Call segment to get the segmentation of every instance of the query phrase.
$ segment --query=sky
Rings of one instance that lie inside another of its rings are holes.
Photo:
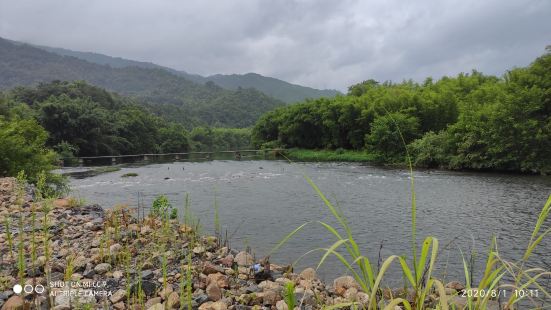
[[[217,0],[0,0],[0,37],[42,45],[94,52],[136,60],[146,61],[201,75],[243,73],[253,72],[306,86],[344,90],[349,86],[367,79],[400,81],[407,79],[422,81],[429,76],[436,78],[476,69],[485,73],[499,75],[514,67],[525,66],[544,52],[547,45],[551,45],[551,0],[433,0],[381,0],[377,1],[327,0]]]

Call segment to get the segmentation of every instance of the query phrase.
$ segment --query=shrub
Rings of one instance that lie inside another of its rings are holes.
[[[177,209],[174,208],[168,199],[165,195],[159,195],[154,201],[152,205],[151,213],[156,216],[164,217],[173,219],[177,218]]]

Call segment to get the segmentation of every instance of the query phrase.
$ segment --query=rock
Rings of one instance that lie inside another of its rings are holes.
[[[218,273],[223,273],[224,271],[224,269],[209,262],[206,262],[203,267],[203,272],[206,276],[207,275]]]
[[[84,271],[89,261],[83,256],[77,256],[73,261],[73,268],[74,272],[79,272]]]
[[[206,251],[205,247],[201,246],[197,246],[192,249],[193,253],[197,254],[201,254],[205,252]]]
[[[223,258],[218,261],[218,263],[226,267],[232,267],[234,260],[234,259],[233,255],[230,254]]]
[[[141,278],[144,280],[149,280],[153,278],[154,274],[151,270],[143,270],[141,274]]]
[[[113,304],[113,309],[118,310],[124,310],[126,308],[124,302],[117,302],[119,303]]]
[[[457,292],[461,291],[465,289],[465,286],[461,283],[457,281],[453,281],[448,283],[445,285],[445,288],[448,288],[456,290]]]
[[[249,266],[253,264],[254,262],[252,255],[249,254],[249,253],[242,251],[243,252],[239,252],[235,257],[235,261],[238,265],[239,266]]]
[[[123,248],[121,244],[116,243],[116,244],[111,245],[109,249],[112,256],[118,255],[121,251]]]
[[[276,309],[279,310],[288,310],[288,307],[284,300],[279,300],[276,304]]]
[[[355,301],[357,296],[358,290],[354,287],[350,287],[352,288],[347,289],[343,296],[346,299],[350,301]]]
[[[263,301],[263,305],[267,306],[270,305],[270,306],[275,305],[280,298],[278,293],[274,291],[266,291],[265,293],[264,291]]]
[[[126,299],[126,290],[120,289],[117,291],[109,298],[112,303],[115,304]]]
[[[103,274],[107,272],[111,269],[111,265],[107,263],[101,263],[97,265],[96,265],[94,269],[94,271],[98,274]]]
[[[93,290],[88,290],[80,289],[74,290],[68,291],[70,290],[64,290],[58,291],[55,297],[55,305],[80,305],[89,304],[93,305],[96,304],[96,300],[93,294]]]
[[[207,280],[207,285],[211,283],[215,283],[221,288],[228,288],[229,286],[229,284],[226,276],[220,273],[217,273],[213,274],[209,274]]]
[[[260,292],[262,290],[259,286],[255,284],[252,284],[247,287],[246,286],[245,292],[248,293],[253,293]]]
[[[3,306],[2,309],[3,310],[19,310],[24,308],[24,301],[22,297],[17,295],[13,295],[15,296],[10,297]]]
[[[146,310],[165,310],[165,308],[163,304],[159,303],[156,304]]]
[[[222,294],[220,289],[216,283],[212,283],[208,285],[206,289],[206,293],[210,301],[217,301],[221,299],[222,298]]]
[[[157,304],[160,304],[162,300],[161,299],[160,297],[156,297],[149,299],[145,304],[145,308],[148,309],[152,307]]]
[[[202,304],[208,301],[209,297],[208,296],[204,294],[199,294],[201,295],[196,296],[194,299],[195,302],[200,305],[201,304]]]
[[[159,293],[159,295],[163,301],[164,300],[167,299],[169,295],[173,292],[173,288],[171,284],[167,284],[165,289],[164,287]]]
[[[122,278],[123,276],[123,275],[122,271],[116,270],[118,271],[114,271],[113,274],[113,278],[117,279],[117,280]]]
[[[168,297],[166,304],[168,309],[177,308],[180,306],[180,297],[178,293],[174,292],[172,292]]]
[[[217,302],[213,302],[215,303],[211,304],[210,309],[215,310],[225,310],[227,309],[227,305],[223,302],[219,301]]]
[[[206,302],[202,304],[201,304],[198,309],[201,310],[212,310],[211,305],[212,307],[213,302]]]
[[[356,296],[357,297],[357,301],[361,303],[365,308],[368,308],[369,302],[369,296],[367,293],[363,292],[358,292]]]
[[[336,278],[333,283],[333,286],[336,294],[343,297],[346,290],[353,287],[359,290],[360,288],[359,284],[358,284],[352,276],[341,276],[343,277]]]
[[[316,271],[312,268],[305,268],[299,275],[300,277],[307,281],[311,281],[317,278]]]
[[[147,280],[143,280],[141,284],[141,288],[143,292],[146,296],[153,296],[155,293],[157,289],[157,285],[155,282]],[[138,284],[137,282],[131,285],[131,293],[135,295],[138,291]]]

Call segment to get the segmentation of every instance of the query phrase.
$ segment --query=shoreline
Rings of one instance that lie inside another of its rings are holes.
[[[138,221],[131,208],[120,206],[108,210],[96,205],[81,205],[71,198],[35,202],[32,188],[28,187],[21,202],[18,198],[16,180],[12,178],[0,179],[0,215],[10,217],[12,237],[10,246],[3,221],[0,237],[2,259],[0,273],[3,286],[0,290],[0,309],[18,309],[25,306],[38,309],[82,309],[188,309],[213,310],[240,309],[267,309],[288,310],[286,292],[291,287],[296,304],[301,309],[320,309],[326,306],[354,302],[360,307],[368,307],[369,297],[352,276],[341,276],[328,285],[320,280],[312,267],[295,273],[290,266],[280,266],[269,262],[269,258],[256,258],[246,251],[239,251],[226,247],[222,239],[215,236],[201,235],[193,223],[183,224],[175,220],[165,220],[150,215]],[[457,296],[465,287],[458,282],[451,282],[446,285],[447,298],[457,305],[465,304],[466,299]],[[15,295],[9,289],[18,283],[32,286],[43,285],[46,293]],[[412,298],[410,290],[384,288],[380,298]],[[437,303],[439,297],[437,293],[427,296],[427,302]],[[26,234],[20,235],[17,230],[22,227]],[[21,214],[24,220],[18,223]],[[20,269],[22,261],[25,267]]]

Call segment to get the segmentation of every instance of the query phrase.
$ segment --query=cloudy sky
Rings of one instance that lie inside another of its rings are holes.
[[[83,51],[92,51],[132,59],[151,62],[198,74],[233,73],[255,72],[311,87],[345,90],[348,85],[367,79],[402,81],[410,78],[421,81],[427,76],[439,77],[477,69],[486,73],[501,74],[509,68],[526,65],[544,52],[545,45],[551,45],[551,0],[465,0],[435,1],[381,0],[377,1],[327,0],[266,1],[256,0],[57,0],[0,0],[0,37],[32,43]]]

